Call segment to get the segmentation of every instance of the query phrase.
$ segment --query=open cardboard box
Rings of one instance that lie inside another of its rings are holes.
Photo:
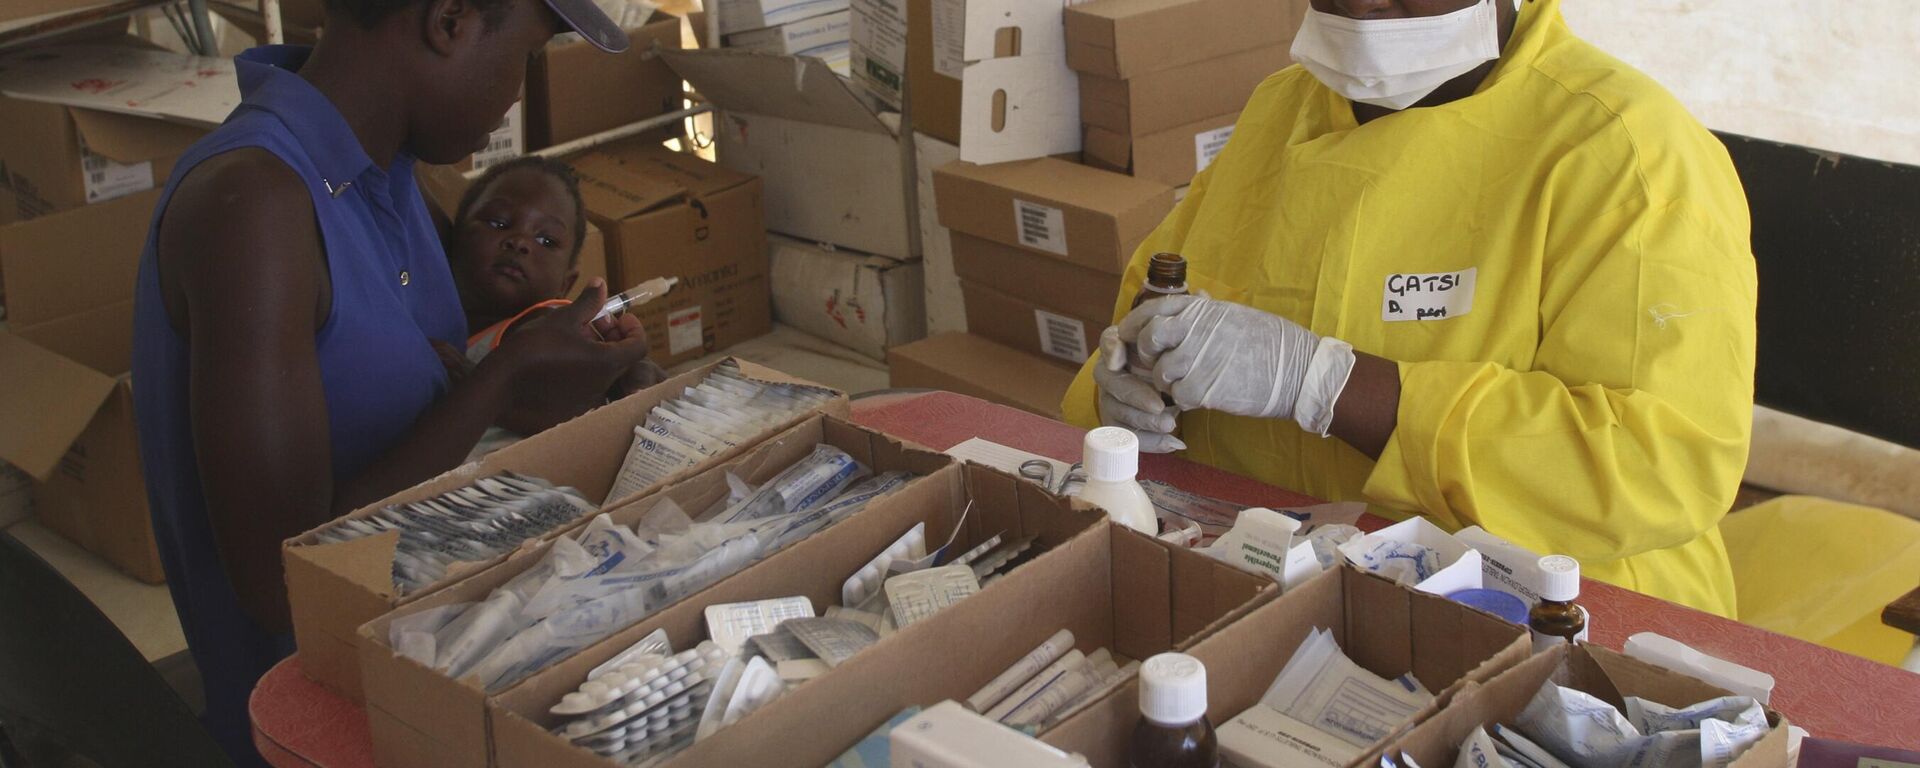
[[[798,592],[790,577],[796,568],[861,558],[838,577],[843,579],[905,531],[905,527],[876,532],[867,520],[885,517],[928,484],[952,484],[953,459],[925,449],[914,448],[838,418],[816,415],[746,450],[730,460],[645,496],[605,509],[614,524],[631,527],[667,501],[693,515],[729,494],[728,473],[754,484],[762,483],[803,458],[822,442],[837,446],[874,471],[905,470],[924,476],[847,519],[767,557],[587,649],[500,692],[508,696],[533,686],[544,694],[561,678],[574,677],[540,706],[550,706],[579,683],[587,671],[660,626],[667,626],[677,648],[691,647],[705,630],[701,614],[708,605]],[[522,548],[497,566],[364,625],[359,630],[359,649],[376,760],[383,766],[487,765],[492,752],[485,692],[472,680],[457,680],[397,654],[389,642],[391,624],[400,617],[454,603],[484,600],[491,591],[540,561],[551,547],[551,540]],[[952,529],[952,523],[929,523],[929,540]]]
[[[904,708],[967,697],[1057,631],[1069,628],[1083,653],[1107,647],[1124,661],[1181,647],[1275,595],[1271,582],[1105,522],[1105,516],[985,466],[957,467],[883,511],[875,508],[841,525],[850,526],[821,558],[791,558],[748,581],[744,575],[728,584],[733,601],[806,594],[819,606],[835,604],[841,582],[913,523],[926,521],[931,531],[947,530],[970,498],[974,505],[955,547],[964,548],[996,533],[1036,535],[1047,551],[966,600],[884,639],[822,676],[794,688],[762,710],[677,754],[669,766],[769,765],[810,767],[826,764]],[[605,760],[550,734],[547,708],[582,682],[589,667],[636,640],[649,628],[640,627],[495,700],[494,731],[497,766],[609,766]],[[697,609],[664,624],[676,648],[692,646],[705,636]]]
[[[571,141],[680,109],[684,98],[680,78],[665,65],[653,48],[680,49],[681,18],[658,12],[644,24],[624,30],[630,49],[619,55],[607,55],[583,39],[548,44],[529,58],[525,103],[527,148],[535,150]],[[645,135],[657,141],[674,137],[681,133],[677,124],[664,126]]]
[[[1315,628],[1331,629],[1345,654],[1362,667],[1389,679],[1410,672],[1438,696],[1409,726],[1443,707],[1457,692],[1472,683],[1482,683],[1527,658],[1531,645],[1525,630],[1486,613],[1342,565],[1296,587],[1185,650],[1206,665],[1210,719],[1218,728],[1257,703],[1293,654]],[[1137,681],[1130,682],[1041,736],[1044,742],[1086,756],[1093,766],[1122,766],[1128,741],[1139,717]]]
[[[399,534],[391,533],[334,544],[319,544],[316,534],[333,521],[284,542],[283,557],[296,641],[307,676],[354,701],[362,700],[356,631],[362,624],[499,563],[512,555],[454,566],[441,582],[404,596],[397,593],[392,580],[392,561]],[[607,509],[625,500],[606,499],[633,439],[633,430],[653,407],[701,381],[719,362],[688,372],[579,417],[358,510],[346,517],[365,517],[386,506],[424,499],[503,471],[513,471],[579,490],[583,497]],[[746,361],[737,361],[744,375],[756,379],[819,386]],[[750,443],[665,480],[657,488],[727,460],[747,449]],[[586,523],[585,517],[521,545],[521,552]],[[838,416],[848,413],[843,394],[821,409]],[[764,435],[776,434],[804,416],[767,430]]]
[[[944,333],[888,350],[890,385],[894,387],[949,391],[1025,410],[1056,420],[1061,419],[1061,403],[1077,372],[1050,359],[1026,353],[971,333]]]
[[[1547,680],[1594,695],[1620,708],[1624,696],[1636,696],[1679,708],[1731,694],[1722,688],[1599,646],[1580,644],[1562,645],[1536,655],[1482,684],[1471,684],[1454,696],[1450,704],[1421,724],[1368,755],[1362,762],[1371,763],[1380,754],[1397,756],[1404,751],[1421,765],[1454,766],[1461,745],[1476,726],[1512,723]],[[1769,708],[1767,713],[1771,731],[1732,762],[1729,768],[1785,768],[1789,766],[1787,720]]]

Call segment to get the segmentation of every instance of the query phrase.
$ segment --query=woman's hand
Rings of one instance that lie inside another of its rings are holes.
[[[647,340],[634,317],[609,318],[595,325],[593,318],[605,301],[605,283],[597,277],[573,303],[526,322],[503,341],[501,347],[484,359],[479,370],[503,372],[510,379],[514,401],[521,416],[530,419],[515,426],[522,428],[543,428],[557,424],[604,403],[609,389],[647,356]]]

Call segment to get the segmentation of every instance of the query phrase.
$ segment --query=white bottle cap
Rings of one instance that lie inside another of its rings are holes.
[[[1543,599],[1561,602],[1572,601],[1580,595],[1580,567],[1578,562],[1572,558],[1564,555],[1551,555],[1540,558],[1538,568],[1542,576],[1540,595]]]
[[[1140,707],[1143,715],[1153,722],[1164,725],[1182,725],[1194,722],[1205,716],[1208,707],[1205,667],[1200,661],[1189,655],[1177,653],[1162,653],[1149,658],[1140,668]]]
[[[1083,440],[1083,466],[1090,481],[1117,482],[1132,480],[1136,477],[1138,467],[1139,445],[1138,437],[1132,431],[1119,427],[1101,427],[1089,431]]]

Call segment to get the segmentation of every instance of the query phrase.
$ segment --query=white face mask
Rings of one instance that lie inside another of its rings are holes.
[[[1325,85],[1351,100],[1400,111],[1414,104],[1446,82],[1500,56],[1496,0],[1483,0],[1470,7],[1441,16],[1360,20],[1310,9],[1291,47],[1292,57]]]

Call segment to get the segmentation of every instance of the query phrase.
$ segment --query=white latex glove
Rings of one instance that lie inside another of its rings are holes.
[[[1119,341],[1136,345],[1142,358],[1155,360],[1150,383],[1172,395],[1181,410],[1206,409],[1259,418],[1293,418],[1305,430],[1324,437],[1332,419],[1333,407],[1353,367],[1352,346],[1331,337],[1323,338],[1289,320],[1247,306],[1200,296],[1180,295],[1149,301],[1126,316],[1119,326]]]
[[[1128,351],[1120,340],[1118,328],[1109,326],[1101,335],[1101,364],[1095,367],[1094,377],[1099,393],[1098,407],[1102,425],[1121,427],[1134,432],[1139,440],[1141,451],[1149,453],[1167,453],[1186,449],[1184,442],[1170,433],[1177,428],[1177,409],[1165,403],[1160,392],[1144,379],[1127,371]]]

